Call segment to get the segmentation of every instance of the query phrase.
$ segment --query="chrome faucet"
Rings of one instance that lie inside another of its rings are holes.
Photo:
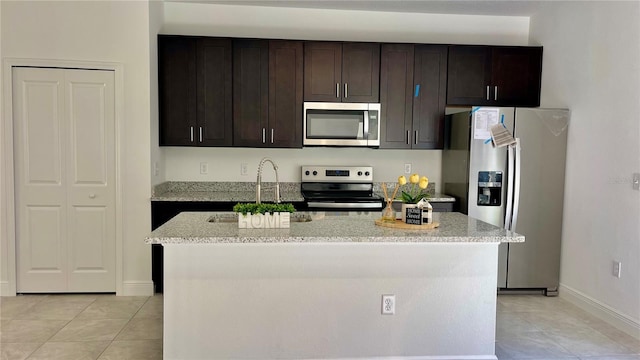
[[[256,191],[256,202],[257,204],[261,203],[261,180],[263,167],[266,162],[270,162],[272,165],[275,172],[276,181],[275,190],[275,203],[280,203],[280,193],[278,175],[278,167],[270,158],[264,157],[260,162],[258,166],[257,176]]]

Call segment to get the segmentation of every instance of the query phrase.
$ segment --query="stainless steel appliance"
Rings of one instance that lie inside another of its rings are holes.
[[[303,131],[304,131],[303,145],[332,146],[353,146],[376,147],[380,145],[380,124],[381,108],[379,103],[339,103],[305,102],[304,107]]]
[[[373,192],[373,168],[368,166],[301,166],[301,191],[309,210],[342,210],[346,211],[353,210],[381,210],[383,199]]]
[[[525,243],[501,244],[499,250],[498,287],[501,291],[541,289],[547,295],[556,295],[559,283],[560,247],[562,225],[567,129],[570,112],[563,109],[503,108],[474,107],[446,116],[446,137],[442,160],[442,176],[444,193],[456,197],[458,210],[480,220],[515,231],[526,236]],[[488,139],[490,126],[502,124],[516,137],[517,143],[506,147],[494,147]]]

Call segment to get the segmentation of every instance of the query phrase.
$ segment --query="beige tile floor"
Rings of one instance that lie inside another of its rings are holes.
[[[640,341],[587,313],[570,303],[558,297],[546,297],[539,295],[502,295],[498,297],[497,313],[496,354],[500,360],[522,359],[537,360],[565,359],[596,360],[640,360]]]
[[[24,295],[20,296],[0,298],[0,359],[5,360],[40,359],[57,360],[158,359],[162,359],[162,333],[163,299],[161,295],[150,297],[117,297],[113,295]]]
[[[89,360],[102,359],[162,359],[162,296],[144,297],[116,297],[112,295],[24,295],[0,298],[0,360],[39,359]],[[537,295],[500,295],[497,301],[497,331],[496,352],[500,360],[524,359],[535,360],[567,359],[594,360],[640,360],[640,342],[602,321],[586,313],[560,298],[549,298]]]

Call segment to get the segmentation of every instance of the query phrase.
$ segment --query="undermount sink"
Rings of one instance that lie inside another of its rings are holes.
[[[213,215],[207,219],[208,222],[219,223],[238,223],[238,214],[220,214],[218,215]],[[307,214],[300,214],[292,213],[290,216],[290,223],[297,223],[312,222],[312,217]]]

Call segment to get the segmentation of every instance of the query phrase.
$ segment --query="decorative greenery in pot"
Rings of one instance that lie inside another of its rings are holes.
[[[409,183],[411,184],[407,190],[402,190],[401,195],[401,199],[404,203],[411,204],[415,204],[424,198],[428,200],[429,196],[426,190],[428,186],[428,178],[425,176],[420,177],[418,174],[412,174],[409,178]],[[405,186],[407,183],[407,178],[403,175],[398,178],[398,184],[401,186]]]
[[[294,207],[291,203],[237,203],[233,208],[233,212],[244,214],[242,215],[253,214],[259,214],[283,212],[293,213],[296,211]]]

